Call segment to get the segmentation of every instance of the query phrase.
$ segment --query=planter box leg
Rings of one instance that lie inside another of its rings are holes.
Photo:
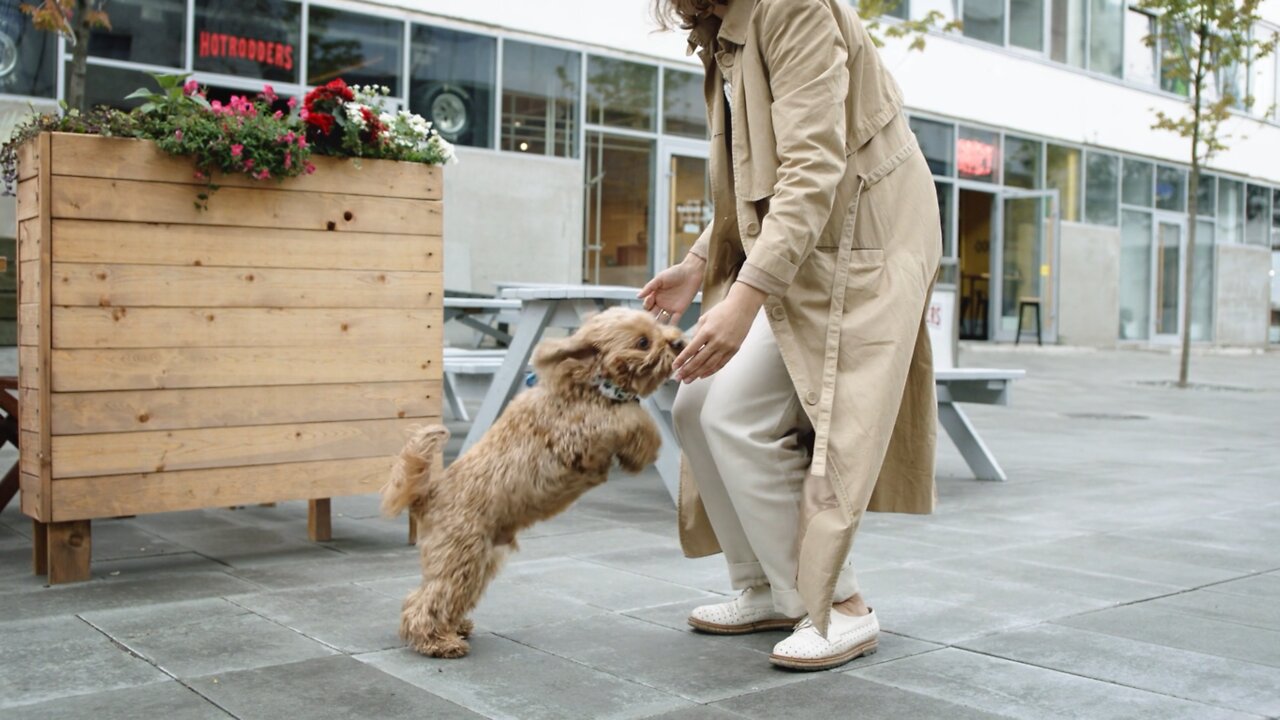
[[[32,564],[33,574],[43,576],[48,575],[48,524],[32,519],[33,530],[32,537]]]
[[[48,578],[50,584],[57,584],[84,581],[90,578],[91,537],[89,520],[48,523]]]
[[[323,542],[331,540],[332,533],[331,528],[331,502],[329,498],[310,499],[308,508],[308,531],[309,539],[314,542]]]
[[[417,539],[417,522],[416,518],[410,510],[409,514],[408,533],[408,545],[416,545]]]

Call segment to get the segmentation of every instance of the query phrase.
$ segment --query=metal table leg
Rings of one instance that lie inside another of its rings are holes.
[[[476,443],[496,420],[507,403],[513,397],[524,378],[526,368],[533,350],[560,303],[558,300],[532,300],[522,306],[516,332],[508,349],[502,365],[495,375],[462,446],[463,453]]]
[[[1007,478],[992,452],[988,449],[967,417],[957,405],[949,402],[940,402],[937,409],[940,422],[976,477],[981,480],[1005,481]]]

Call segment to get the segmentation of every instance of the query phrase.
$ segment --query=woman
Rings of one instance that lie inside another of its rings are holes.
[[[685,553],[694,558],[723,550],[739,598],[694,609],[688,621],[696,629],[725,635],[795,627],[770,656],[776,665],[802,669],[832,668],[874,650],[879,629],[875,614],[864,604],[847,558],[864,511],[932,512],[935,410],[931,352],[923,320],[942,249],[938,209],[930,172],[902,113],[900,91],[879,60],[870,36],[844,0],[654,0],[657,17],[690,29],[690,52],[698,50],[706,69],[705,92],[712,131],[710,169],[715,216],[684,261],[662,272],[640,291],[646,308],[675,322],[702,288],[704,310],[689,345],[675,363],[682,384],[673,413],[684,457],[679,530]]]

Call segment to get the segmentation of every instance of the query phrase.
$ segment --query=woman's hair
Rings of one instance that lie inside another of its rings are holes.
[[[651,12],[654,18],[662,29],[669,30],[677,26],[684,29],[692,29],[700,16],[704,15],[716,4],[723,4],[725,0],[652,0]]]

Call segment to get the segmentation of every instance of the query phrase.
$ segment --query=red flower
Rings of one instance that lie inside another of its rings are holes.
[[[381,121],[376,114],[371,111],[368,107],[361,107],[361,113],[362,117],[365,122],[371,137],[375,139],[386,130],[386,127]]]
[[[306,118],[307,124],[316,128],[323,134],[327,134],[331,131],[334,124],[334,119],[332,115],[326,113],[314,112],[309,112]]]
[[[329,90],[335,95],[346,101],[353,101],[355,96],[343,79],[337,78],[329,83],[324,87]]]

